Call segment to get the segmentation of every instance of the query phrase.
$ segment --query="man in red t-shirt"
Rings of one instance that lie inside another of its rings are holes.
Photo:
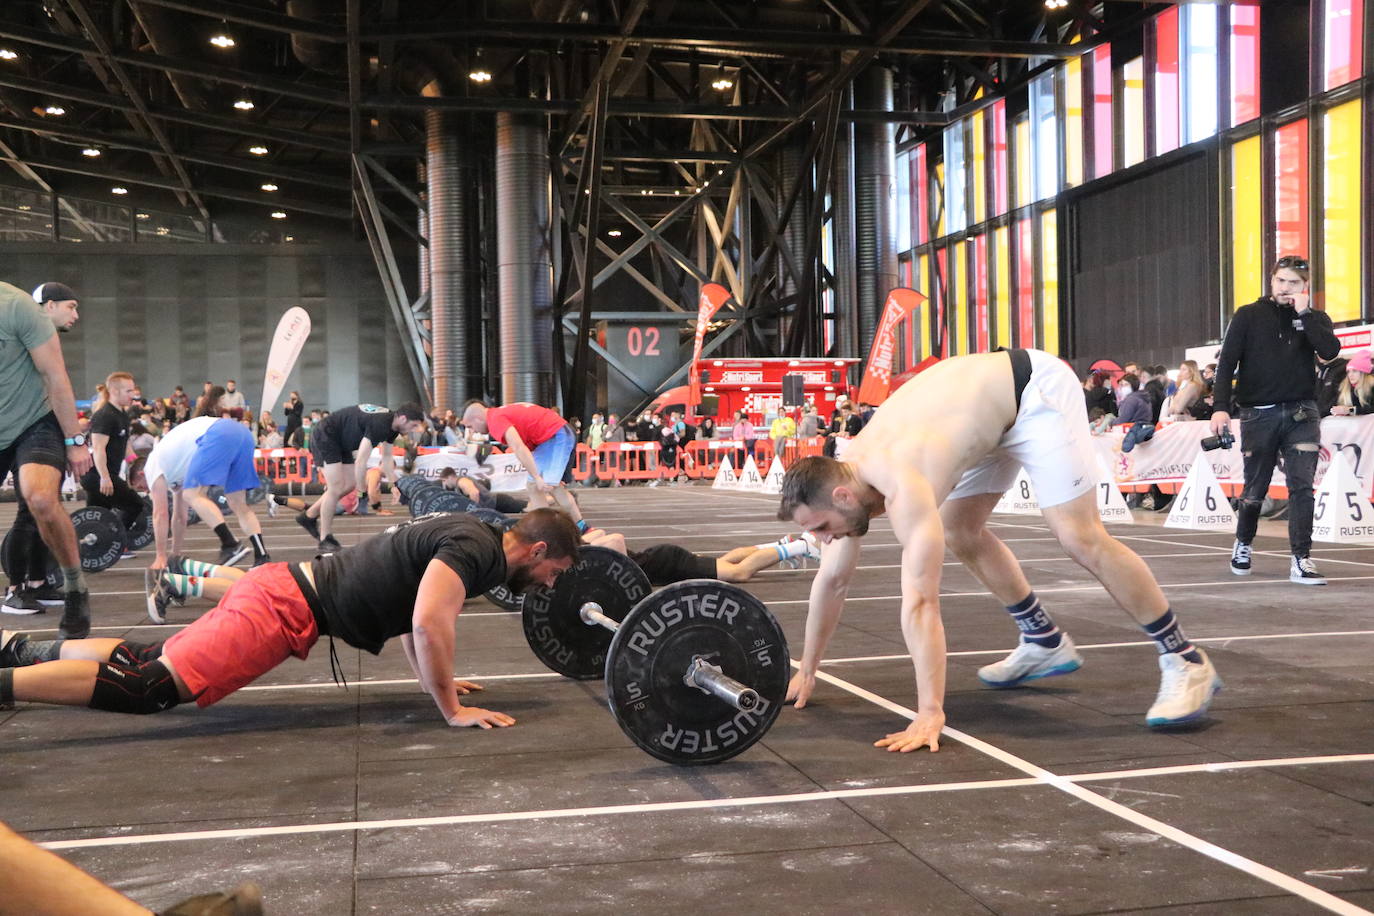
[[[546,506],[562,508],[580,523],[581,515],[573,499],[561,483],[576,443],[575,436],[564,418],[554,410],[525,402],[520,402],[498,407],[489,407],[481,401],[472,401],[465,409],[461,423],[470,431],[489,435],[493,441],[502,443],[509,447],[529,473],[530,479],[527,485],[531,492],[533,507]]]

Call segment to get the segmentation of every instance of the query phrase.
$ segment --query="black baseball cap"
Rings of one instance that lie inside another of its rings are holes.
[[[66,285],[59,282],[46,282],[38,286],[32,293],[33,299],[40,305],[49,301],[58,301],[77,300],[78,298],[74,291]]]

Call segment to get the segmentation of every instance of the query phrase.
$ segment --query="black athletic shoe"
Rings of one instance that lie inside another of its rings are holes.
[[[147,595],[146,605],[148,617],[153,624],[167,624],[167,607],[173,603],[174,595],[172,588],[164,576],[158,575]]]
[[[22,666],[17,654],[17,650],[28,638],[27,634],[20,631],[0,630],[0,667],[10,668]]]
[[[322,553],[332,553],[342,549],[342,546],[332,534],[320,540],[319,544],[319,548]]]
[[[218,556],[217,565],[226,566],[233,566],[251,551],[251,545],[236,540],[233,544],[222,546]]]
[[[252,566],[254,568],[273,562],[269,554],[264,553],[254,559]]]
[[[43,604],[62,604],[65,600],[64,590],[45,581],[37,586],[30,587],[25,590],[32,599]]]
[[[320,538],[318,520],[310,517],[303,511],[295,516],[296,523],[306,530],[314,539],[319,540]]]
[[[165,571],[170,574],[175,574],[182,575],[186,574],[184,566],[184,557],[181,555],[168,555]]]
[[[45,607],[32,597],[32,593],[26,589],[15,588],[8,593],[0,607],[0,612],[16,615],[32,615],[45,613]]]
[[[84,639],[89,635],[91,627],[91,615],[88,591],[66,592],[63,616],[59,626],[59,639]]]

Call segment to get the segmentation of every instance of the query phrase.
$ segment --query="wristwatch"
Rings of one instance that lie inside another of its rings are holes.
[[[87,436],[82,433],[78,433],[73,436],[64,439],[64,445],[69,446],[82,446],[87,444]]]

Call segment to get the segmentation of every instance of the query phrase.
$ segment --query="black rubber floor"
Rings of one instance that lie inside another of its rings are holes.
[[[885,519],[876,520],[812,706],[784,712],[768,736],[741,757],[714,767],[678,769],[632,746],[607,712],[601,682],[570,682],[543,669],[525,645],[518,616],[474,601],[459,622],[457,672],[486,684],[481,704],[515,715],[518,725],[498,731],[450,730],[412,679],[398,644],[375,657],[341,650],[350,688],[333,686],[325,646],[206,711],[189,706],[146,718],[28,705],[0,715],[0,818],[153,909],[189,895],[251,878],[264,885],[271,914],[583,913],[682,910],[715,913],[1234,913],[1367,912],[1374,892],[1374,547],[1318,545],[1314,555],[1331,582],[1325,589],[1290,585],[1279,528],[1258,540],[1254,576],[1237,580],[1227,568],[1231,536],[1139,524],[1111,529],[1152,565],[1191,637],[1210,651],[1226,684],[1205,724],[1164,734],[1143,725],[1159,681],[1154,648],[1097,583],[1065,557],[1038,517],[996,516],[995,522],[1058,623],[1073,635],[1087,660],[1080,672],[1009,692],[982,689],[974,672],[1016,642],[1007,614],[957,562],[947,562],[942,601],[950,654],[947,736],[939,753],[889,754],[870,745],[901,726],[914,700],[913,670],[898,628],[900,550]],[[638,545],[669,540],[708,554],[784,535],[772,497],[691,487],[580,491],[587,516]],[[93,577],[96,634],[153,641],[174,631],[145,622],[138,559]],[[780,619],[799,658],[812,571],[769,570],[749,585]],[[286,516],[265,525],[275,559],[308,559],[312,542]],[[378,518],[341,520],[340,539],[349,545],[389,523]],[[57,617],[0,617],[0,627],[55,628]],[[190,548],[210,555],[214,537],[198,526]],[[189,603],[172,617],[184,626],[200,611]],[[0,508],[0,529],[13,517],[13,504]]]

